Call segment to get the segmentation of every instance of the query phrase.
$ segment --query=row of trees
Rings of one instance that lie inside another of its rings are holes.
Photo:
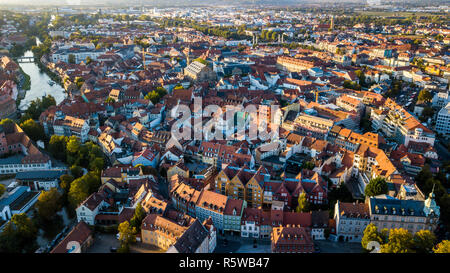
[[[449,253],[450,249],[450,241],[444,241],[437,245],[436,244],[436,237],[430,230],[420,230],[413,235],[407,230],[402,228],[389,230],[385,229],[379,231],[377,227],[373,224],[369,224],[364,231],[364,235],[361,242],[363,248],[368,250],[371,247],[370,242],[376,242],[380,244],[380,249],[378,250],[382,253],[429,253],[433,252],[438,253]]]

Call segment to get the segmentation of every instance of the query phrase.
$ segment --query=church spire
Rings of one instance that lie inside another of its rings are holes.
[[[433,188],[428,197],[425,201],[424,204],[424,211],[426,215],[427,216],[428,216],[433,213],[434,213],[435,216],[439,217],[440,213],[440,207],[436,204],[434,191],[435,187],[435,183],[433,186]]]

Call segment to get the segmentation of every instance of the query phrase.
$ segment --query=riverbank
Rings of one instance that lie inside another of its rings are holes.
[[[27,109],[29,105],[32,101],[47,95],[51,94],[55,99],[57,104],[64,100],[67,95],[62,85],[59,75],[53,72],[37,59],[36,58],[35,62],[25,63],[18,63],[24,73],[30,77],[29,79],[30,87],[27,92],[21,92],[21,98],[18,104],[18,108],[22,110]],[[33,51],[28,51],[22,56],[27,57],[34,56]],[[58,84],[51,84],[52,81]],[[24,82],[29,80],[27,78]]]
[[[23,78],[19,84],[18,85],[18,94],[16,100],[16,104],[18,108],[20,104],[22,99],[25,97],[27,91],[30,90],[31,86],[31,78],[28,74],[23,71],[22,67],[19,66],[20,72],[23,77]]]

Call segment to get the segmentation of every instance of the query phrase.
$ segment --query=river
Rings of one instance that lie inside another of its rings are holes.
[[[25,73],[30,76],[31,85],[30,86],[30,90],[27,90],[24,99],[21,100],[20,104],[19,109],[24,110],[29,106],[30,102],[36,99],[46,95],[52,95],[55,99],[58,105],[67,95],[62,87],[56,83],[51,86],[49,83],[51,80],[48,75],[43,72],[42,73],[36,63],[19,63],[20,66]],[[30,57],[34,54],[30,51],[26,51],[23,56],[26,57]]]

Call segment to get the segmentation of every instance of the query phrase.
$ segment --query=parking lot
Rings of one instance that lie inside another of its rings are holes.
[[[217,244],[216,248],[214,252],[217,253],[271,253],[271,248],[270,241],[264,241],[258,240],[255,245],[253,239],[242,238],[235,236],[227,236],[227,241],[225,241],[223,237],[217,239]]]
[[[91,246],[87,251],[87,253],[110,253],[111,246],[112,247],[119,248],[119,242],[116,238],[115,234],[96,233],[95,235],[94,242]]]

